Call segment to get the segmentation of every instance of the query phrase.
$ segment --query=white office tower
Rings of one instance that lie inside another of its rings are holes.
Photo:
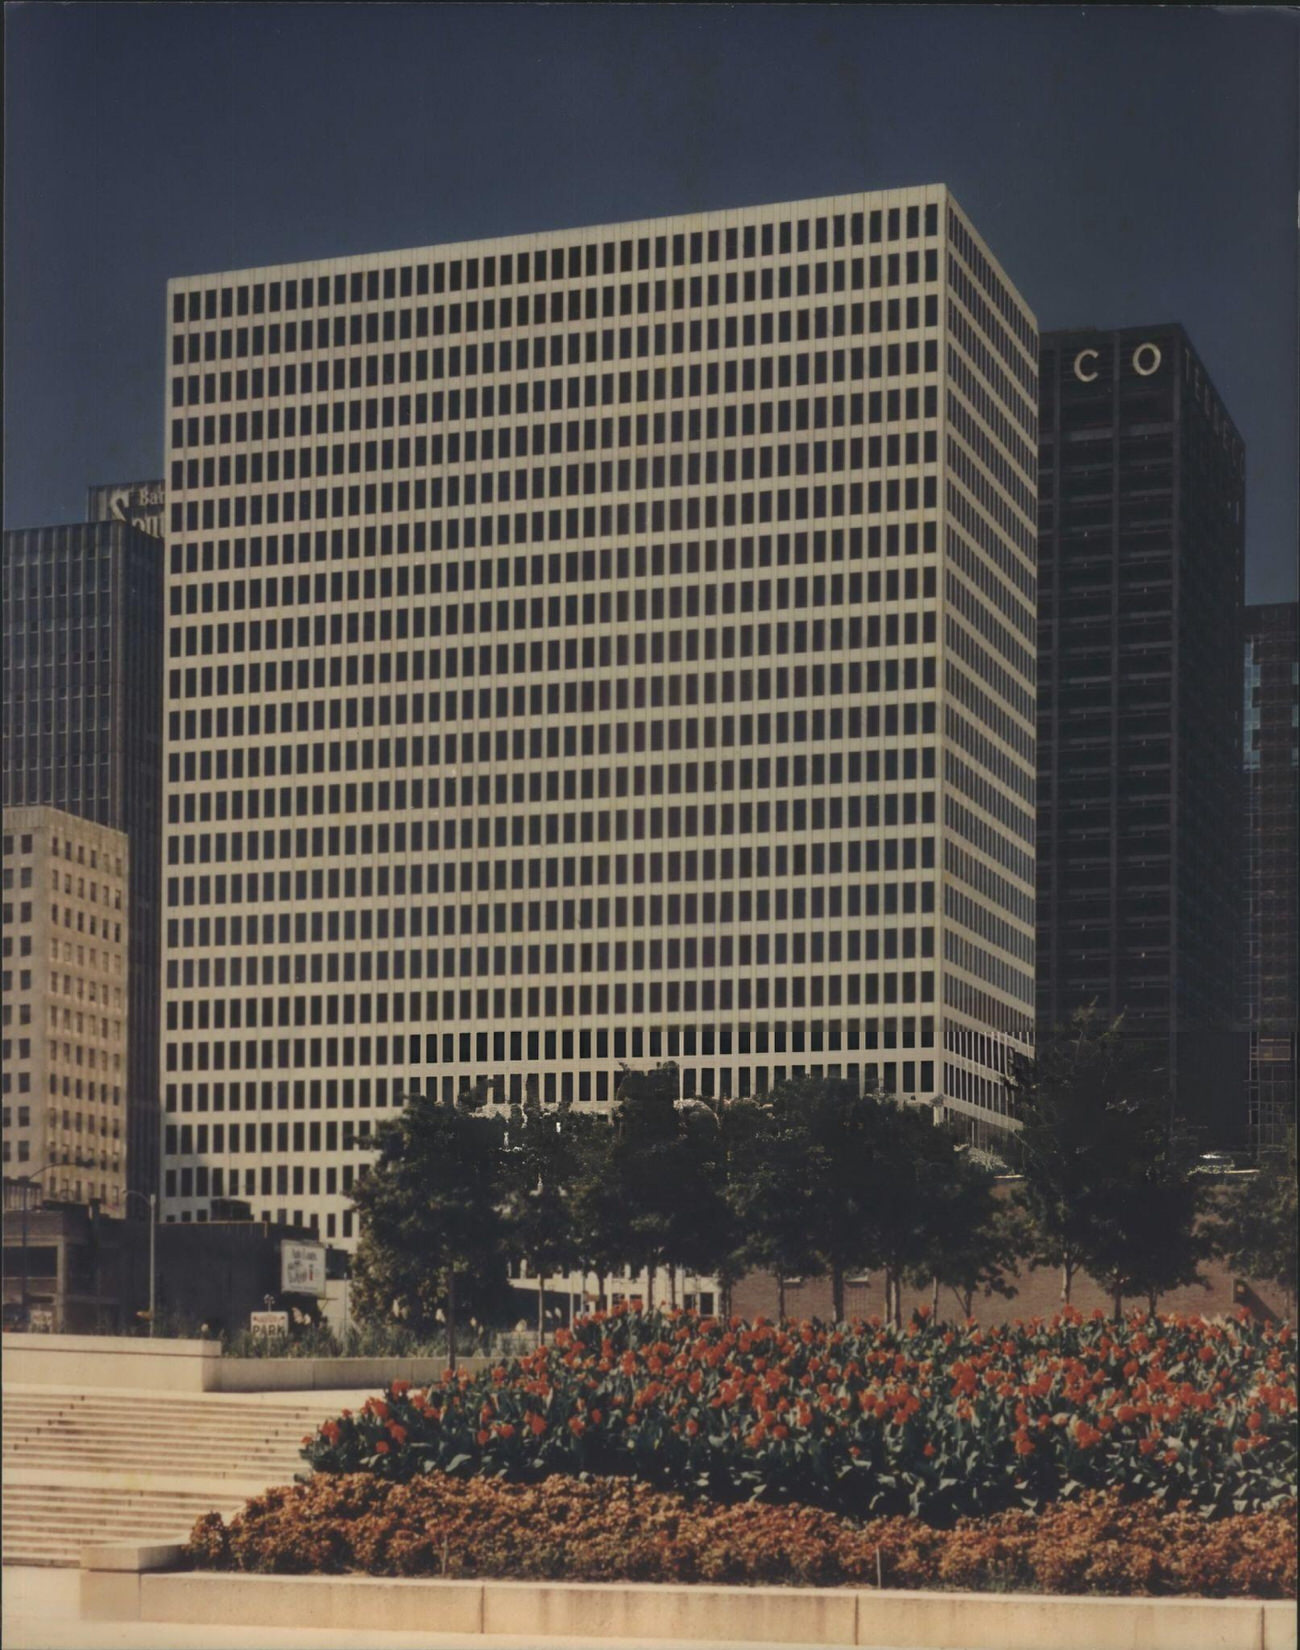
[[[1033,1010],[1036,333],[1033,318],[944,187],[933,186],[188,278],[169,286],[164,1192],[167,1218],[202,1219],[214,1196],[247,1199],[256,1215],[318,1222],[323,1237],[354,1237],[348,1193],[372,1131],[413,1088],[449,1095],[480,1079],[584,1107],[610,1101],[620,1066],[676,1060],[687,1094],[746,1096],[797,1070],[836,1073],[944,1106],[980,1137],[1005,1119],[1001,1074],[1011,1051],[1028,1048]]]

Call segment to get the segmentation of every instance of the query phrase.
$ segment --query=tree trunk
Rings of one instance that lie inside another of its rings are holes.
[[[653,1311],[654,1306],[654,1292],[655,1270],[654,1265],[647,1265],[646,1272],[646,1287],[644,1305],[647,1312]]]
[[[895,1274],[893,1282],[894,1314],[894,1327],[901,1330],[902,1322],[901,1281],[901,1272]]]
[[[677,1268],[671,1264],[668,1268],[668,1281],[670,1310],[675,1310],[677,1305]]]
[[[833,1263],[831,1268],[832,1310],[834,1320],[837,1324],[844,1322],[845,1312],[844,1274],[842,1266],[837,1263]]]
[[[964,1317],[968,1320],[972,1314],[974,1290],[966,1290],[961,1297]]]
[[[784,1272],[778,1271],[777,1276],[778,1322],[783,1322],[786,1317],[786,1299],[785,1276]]]
[[[601,1311],[607,1310],[606,1275],[599,1271],[595,1274],[597,1285],[597,1293],[596,1310]]]
[[[1061,1298],[1064,1304],[1068,1306],[1071,1301],[1072,1283],[1074,1271],[1074,1265],[1067,1260],[1062,1266]]]
[[[447,1311],[449,1359],[448,1366],[451,1372],[455,1373],[457,1367],[456,1358],[456,1303],[455,1268],[449,1266],[447,1276]]]
[[[939,1311],[940,1293],[940,1280],[937,1274],[933,1277],[932,1292],[932,1301],[931,1306],[932,1318],[937,1320]]]
[[[1158,1291],[1150,1290],[1148,1293],[1148,1301],[1149,1317],[1156,1318],[1158,1311]]]
[[[1113,1319],[1117,1324],[1123,1321],[1123,1292],[1122,1285],[1117,1282],[1112,1284],[1112,1295]]]
[[[538,1281],[537,1328],[538,1346],[545,1346],[545,1278],[539,1274]]]

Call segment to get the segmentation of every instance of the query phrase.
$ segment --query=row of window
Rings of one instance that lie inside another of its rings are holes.
[[[546,378],[523,378],[428,393],[382,398],[383,427],[411,422],[412,405],[416,423],[468,420],[541,412],[691,398],[693,418],[700,420],[702,398],[780,389],[937,372],[938,344],[930,340],[791,354],[744,354],[741,358]],[[170,401],[173,408],[334,392],[333,406],[341,406],[337,391],[425,382],[432,376],[429,351],[327,357],[316,362],[173,376]],[[1035,417],[968,327],[958,339],[1028,431]],[[612,331],[597,353],[594,334],[585,362],[640,359],[629,327],[616,342]],[[476,347],[467,348],[463,376],[479,376],[480,362]],[[480,370],[501,373],[502,346]],[[827,331],[813,336],[843,336],[831,311]]]
[[[776,399],[688,409],[671,409],[519,426],[513,439],[526,445],[528,429],[547,433],[532,438],[534,453],[544,444],[550,452],[654,446],[858,425],[892,424],[937,416],[937,387],[932,384],[825,397]],[[411,397],[332,399],[314,418],[311,406],[261,409],[172,419],[172,449],[290,440],[303,436],[362,431],[412,424]],[[467,459],[477,461],[480,438],[494,437],[494,455],[511,431],[502,429],[436,432],[425,438],[429,455],[445,450],[445,462],[459,462],[463,444]],[[417,423],[427,421],[427,399],[421,407],[416,401]]]
[[[412,865],[412,892],[471,889],[609,885],[703,881],[714,891],[722,884],[774,876],[786,884],[808,876],[837,875],[846,868],[852,875],[934,864],[934,842],[878,840],[806,841],[641,853],[506,861],[478,856],[464,863],[449,857]],[[425,841],[425,821],[405,822],[305,828],[258,833],[249,831],[247,844],[231,845],[231,859],[283,859],[299,866],[291,875],[308,874],[302,860],[345,857],[354,873],[390,868],[355,864],[358,852],[363,860],[421,854]],[[656,842],[735,834],[735,813],[688,805],[636,815],[637,839]],[[198,878],[198,903],[222,908],[241,901],[242,879],[220,874]],[[187,837],[181,856],[188,863],[227,859],[225,836],[204,833]],[[194,890],[187,887],[168,903],[194,903]],[[436,849],[437,825],[430,824],[429,846]],[[249,876],[250,890],[257,886],[257,873]],[[311,895],[323,898],[323,887]]]
[[[700,584],[699,554],[682,556],[682,545],[672,545],[670,559],[661,545],[601,554],[604,579],[689,579],[691,584],[663,584],[647,590],[620,590],[506,600],[453,603],[426,609],[429,635],[468,635],[503,630],[637,622],[652,618],[776,610],[932,599],[937,591],[936,567],[859,571],[770,579],[732,579]],[[473,592],[476,580],[485,592],[494,587],[490,562],[340,571],[172,584],[172,614],[252,609],[400,600],[411,612],[410,599],[440,593]],[[514,558],[515,589],[559,583],[559,555]],[[496,589],[511,588],[509,557],[497,561]],[[934,551],[934,522],[928,521],[918,541],[927,554]],[[979,562],[959,540],[963,571]],[[582,553],[595,578],[596,551]],[[814,638],[815,648],[828,645],[823,636]],[[570,553],[575,575],[578,554]]]
[[[455,820],[429,821],[426,846],[431,855],[514,846],[663,840],[663,832],[647,831],[647,816],[663,818],[662,810],[637,809],[532,816],[538,823],[516,824],[505,817]],[[808,804],[799,799],[721,807],[716,817],[721,825],[731,819],[740,835],[854,831],[934,821],[934,793],[907,793],[903,795],[815,798]],[[331,897],[352,898],[359,889],[363,898],[423,892],[424,865],[384,864],[280,871],[279,894],[275,895],[275,872],[249,873],[247,898],[320,899],[330,890],[338,890]],[[169,904],[206,904],[209,888],[227,889],[224,875],[167,879]],[[905,865],[915,863],[915,841],[890,837],[883,842],[884,864],[892,869],[901,851]],[[242,898],[243,878],[237,872],[230,880],[230,896],[236,902]],[[223,840],[219,832],[213,845],[222,864]],[[188,864],[192,848],[177,851],[177,860]],[[926,838],[921,852],[932,857],[933,842]],[[970,790],[959,772],[952,781]],[[871,855],[882,845],[876,842],[865,845]],[[412,827],[413,842],[422,832],[418,825]],[[1016,813],[1013,826],[1019,830],[1020,816]],[[712,822],[712,812],[700,824]]]
[[[769,445],[559,465],[433,476],[422,495],[431,510],[483,503],[537,498],[672,489],[717,483],[862,471],[865,459],[868,470],[937,462],[937,433],[933,430],[867,438]],[[359,442],[315,448],[315,476],[356,475],[461,463],[460,436],[369,441]],[[313,448],[266,452],[262,452],[172,462],[175,490],[182,490],[182,476],[190,491],[312,478]],[[510,428],[483,431],[481,447],[475,431],[465,432],[463,463],[474,465],[512,457]],[[528,457],[527,425],[518,427],[514,457]],[[547,451],[546,426],[537,424],[534,454]],[[1024,488],[1010,473],[1001,483],[1010,490]],[[995,468],[1004,462],[992,454],[983,460]],[[411,490],[421,508],[418,478]],[[1027,493],[1021,500],[1022,509],[1031,514]]]
[[[536,297],[530,307],[528,297],[432,306],[295,322],[172,334],[172,365],[182,366],[319,351],[339,351],[368,345],[528,327],[546,327],[694,308],[823,295],[883,286],[881,260],[872,259],[868,283],[863,260],[766,270],[739,283],[734,275],[701,281],[595,287]],[[830,336],[897,333],[939,325],[938,295],[928,295],[799,309],[749,310],[746,314],[638,325],[635,353],[639,358],[699,353]],[[595,329],[543,338],[515,338],[482,343],[483,372],[520,370],[563,362],[565,336],[569,337],[568,360],[578,359],[571,340],[586,336],[585,359],[615,359],[615,329],[604,329],[599,346]],[[459,375],[449,351],[435,350],[434,378]],[[937,253],[926,253],[924,280],[930,284],[938,279]],[[906,281],[913,285],[921,278],[919,261],[913,253],[906,261]],[[622,359],[634,353],[619,342]],[[478,372],[466,359],[467,376]]]
[[[507,978],[521,974],[526,955],[531,977],[567,975],[601,979],[648,972],[764,967],[775,965],[935,956],[933,926],[879,928],[715,935],[559,944],[464,947],[405,952],[335,951],[295,971],[302,982],[372,980],[379,981],[428,978],[442,979]],[[230,1026],[271,1024],[270,1015],[279,1013],[279,1024],[295,1024],[369,1021],[372,996],[331,995],[231,998]],[[289,975],[278,955],[253,956],[216,959],[206,982],[221,990],[277,983]],[[394,1019],[419,1016],[420,991],[381,993],[374,998],[376,1019],[387,1020],[391,1004]],[[208,1027],[208,1004],[201,1001],[168,1004],[168,1027],[190,1029]],[[863,918],[862,902],[849,898],[857,909],[844,913],[837,891],[831,920]],[[668,896],[667,909],[686,907],[688,921],[696,909],[695,896]],[[915,883],[902,886],[904,914],[918,911]],[[921,884],[920,912],[934,912],[933,885]],[[212,1008],[214,1027],[225,1027],[226,1006],[220,999]],[[820,900],[813,900],[811,914],[799,900],[800,921],[823,914]],[[884,915],[898,914],[897,888],[890,887]],[[879,890],[872,890],[871,907],[867,917],[881,914]],[[511,999],[522,1013],[524,987],[514,987]],[[424,1006],[436,1018],[433,992]],[[448,996],[443,1001],[444,1018],[453,1006]],[[430,938],[437,932],[431,911]],[[455,933],[454,920],[444,930]]]
[[[462,273],[466,289],[504,285],[583,279],[594,275],[761,257],[934,236],[939,232],[937,203],[900,207],[757,224],[737,225],[564,246],[375,269],[173,293],[172,323],[216,318],[219,305],[222,315],[274,312],[318,305],[371,302],[429,292],[431,270],[433,292],[461,290]]]
[[[720,731],[711,718],[606,722],[561,727],[539,725],[543,710],[549,716],[590,714],[598,710],[664,708],[665,693],[648,691],[644,676],[629,683],[626,677],[612,681],[575,683],[572,698],[559,692],[561,685],[553,682],[554,696],[537,683],[531,693],[521,688],[500,707],[500,717],[523,722],[523,726],[429,735],[411,741],[410,765],[471,767],[474,763],[535,760],[560,757],[562,733],[565,756],[577,755],[580,736],[583,754],[688,749],[712,745],[720,732],[725,746],[738,731],[742,745],[869,738],[935,731],[936,707],[934,700],[882,706],[855,704],[742,714],[738,730],[733,717],[723,717]],[[236,705],[231,709],[174,711],[171,744],[199,741],[207,748],[213,738],[269,738],[277,732],[306,731],[311,723],[319,730],[332,729],[424,727],[427,718],[424,694],[304,701],[282,705]],[[723,671],[720,679],[712,675],[672,677],[679,690],[667,696],[668,705],[697,706],[702,689],[704,705],[736,702],[735,674]],[[878,695],[889,675],[870,663],[864,672],[859,664],[829,668],[824,679],[854,682],[848,693]],[[314,748],[330,754],[310,758],[317,771],[356,766],[357,741],[344,741],[345,757],[338,758],[339,741]],[[646,794],[646,781],[619,777],[621,770],[601,767],[600,795]],[[267,774],[275,774],[277,749],[281,771],[293,771],[297,746],[269,744],[261,750]],[[883,692],[914,691],[926,671],[898,673]],[[445,701],[434,691],[427,697],[428,722],[440,723]],[[879,778],[880,753],[867,752],[868,778]],[[790,701],[752,694],[739,702],[760,705]],[[374,741],[363,741],[362,767],[375,762]],[[449,800],[439,796],[437,780],[430,780],[430,807]],[[258,776],[257,751],[247,751],[249,777]],[[386,749],[378,758],[379,766],[390,767],[394,755]],[[854,761],[861,762],[862,752],[849,752],[849,774],[852,783]],[[947,707],[948,731],[954,736],[956,712]],[[566,781],[566,795],[577,795],[576,782]],[[806,686],[798,698],[822,696]],[[788,671],[751,673],[763,676],[790,676]],[[510,710],[510,704],[531,705],[533,710]],[[663,678],[655,677],[649,687],[663,688]],[[515,801],[525,800],[517,784]],[[398,762],[406,763],[406,743]],[[304,768],[308,759],[299,756],[298,765]],[[590,782],[583,794],[593,794]],[[788,783],[807,783],[796,777]],[[243,764],[235,764],[237,778]]]

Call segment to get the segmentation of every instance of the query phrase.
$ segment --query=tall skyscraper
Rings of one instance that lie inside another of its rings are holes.
[[[1246,878],[1245,1017],[1249,1039],[1248,1138],[1255,1151],[1281,1147],[1297,1116],[1296,1046],[1300,920],[1297,879],[1300,838],[1297,788],[1300,783],[1300,645],[1297,602],[1253,606],[1246,608],[1243,706],[1246,801]]]
[[[3,1157],[5,1179],[35,1177],[40,1193],[57,1199],[122,1205],[126,1186],[127,992],[129,846],[124,834],[46,806],[5,809],[3,833],[3,1062]]]
[[[2,728],[4,808],[48,806],[124,833],[130,841],[128,1062],[126,1089],[127,1174],[130,1187],[146,1195],[158,1186],[160,958],[159,864],[161,848],[162,544],[123,519],[5,532],[3,541],[4,631]]]
[[[978,1134],[1005,1124],[1002,1071],[1032,1037],[1037,337],[1033,318],[947,191],[935,186],[174,280],[169,295],[165,1214],[200,1219],[216,1195],[352,1236],[349,1190],[374,1125],[414,1088],[450,1095],[480,1078],[593,1107],[612,1098],[620,1064],[677,1060],[688,1093],[747,1095],[798,1069],[838,1073],[943,1106]]]
[[[1183,1111],[1224,1142],[1238,1123],[1245,1061],[1234,1033],[1239,905],[1241,694],[1240,680],[1245,468],[1243,443],[1181,326],[1045,334],[1041,357],[1038,775],[1038,1016],[1052,1024],[1094,1000],[1108,1017],[1123,1014],[1132,1033],[1167,1049],[1171,1080]]]

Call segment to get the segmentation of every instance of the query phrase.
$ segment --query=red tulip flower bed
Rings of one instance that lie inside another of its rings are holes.
[[[858,1523],[817,1508],[748,1503],[725,1505],[653,1489],[628,1479],[586,1481],[554,1475],[536,1486],[433,1473],[399,1484],[368,1473],[314,1478],[306,1484],[270,1490],[225,1524],[217,1513],[198,1520],[187,1554],[197,1568],[258,1573],[649,1582],[845,1586],[1273,1598],[1296,1596],[1295,1507],[1208,1520],[1192,1511],[1161,1511],[1151,1500],[1125,1505],[1117,1494],[1092,1492],[1034,1513],[1011,1511],[938,1530],[909,1516]]]
[[[1295,1497],[1297,1442],[1295,1337],[1291,1327],[1173,1317],[1112,1322],[1075,1313],[993,1329],[947,1327],[918,1317],[910,1327],[741,1324],[677,1314],[616,1312],[582,1320],[551,1347],[474,1377],[450,1377],[426,1392],[396,1382],[360,1410],[324,1423],[302,1452],[317,1474],[368,1474],[399,1483],[430,1473],[534,1485],[554,1476],[626,1479],[713,1503],[798,1503],[860,1520],[907,1514],[937,1528],[1017,1508],[1034,1512],[1095,1490],[1214,1518],[1284,1509]]]

